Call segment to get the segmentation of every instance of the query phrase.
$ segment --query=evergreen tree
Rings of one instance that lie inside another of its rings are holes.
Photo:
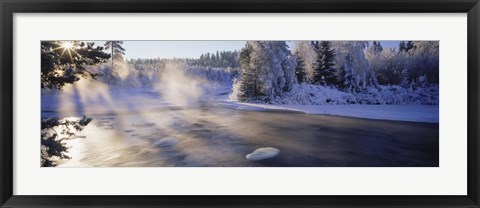
[[[245,101],[251,98],[256,99],[260,99],[267,101],[274,97],[280,96],[285,92],[290,90],[296,82],[295,71],[295,65],[294,60],[291,59],[291,53],[285,41],[247,41],[246,46],[240,51],[240,62],[242,70],[241,77],[234,83],[232,98],[238,100]]]
[[[293,52],[297,58],[301,59],[303,68],[304,75],[303,78],[304,82],[311,83],[313,82],[313,74],[314,70],[313,67],[316,60],[316,53],[311,41],[294,41],[294,47]]]
[[[373,41],[372,47],[373,51],[373,52],[374,55],[378,55],[383,51],[383,47],[381,45],[379,41]]]
[[[413,41],[407,41],[407,42],[405,49],[406,53],[407,52],[414,48],[414,46]]]
[[[193,59],[189,60],[189,64],[194,65],[206,67],[228,67],[235,68],[239,67],[239,52],[235,50],[236,51],[222,51],[218,52],[218,58],[217,55],[213,55],[209,58],[209,53],[201,54],[199,58],[197,59]]]
[[[319,41],[312,41],[310,42],[313,49],[316,54],[319,49],[319,44],[320,46]]]
[[[340,84],[344,82],[342,75],[343,71],[340,67],[346,65],[351,69],[353,84],[354,88],[358,90],[365,90],[369,86],[373,86],[377,87],[378,83],[376,79],[375,74],[369,62],[366,58],[365,49],[369,45],[368,41],[336,41],[332,43],[332,47],[335,51],[335,66],[339,66],[337,71],[338,77],[338,81]],[[351,63],[346,62],[350,61]]]
[[[370,63],[371,67],[375,73],[378,83],[385,85],[397,85],[401,83],[402,79],[402,71],[405,67],[406,61],[404,52],[400,53],[395,52],[393,49],[389,49],[383,50],[379,53],[375,55],[374,45],[373,45],[365,51],[365,56],[369,63]]]
[[[417,80],[422,76],[430,83],[438,83],[439,79],[439,41],[411,41],[411,48],[408,52],[408,63],[407,65],[409,69],[410,77],[418,83],[421,80]]]
[[[406,51],[406,48],[405,41],[401,41],[399,44],[399,52],[398,50],[399,53],[403,51]]]
[[[94,119],[83,116],[83,118],[79,120],[69,120],[65,119],[61,120],[56,117],[41,120],[41,167],[53,167],[57,165],[58,160],[63,159],[72,159],[68,154],[70,147],[66,146],[65,140],[67,140],[73,136],[80,131]]]
[[[258,77],[259,75],[256,68],[251,67],[251,62],[253,50],[254,50],[251,42],[247,42],[244,48],[241,49],[239,57],[240,66],[242,70],[239,80],[235,84],[238,86],[235,86],[234,92],[236,95],[238,100],[245,101],[250,97],[255,96],[259,96],[261,91]]]
[[[111,50],[111,58],[112,70],[114,67],[114,62],[117,61],[123,61],[123,57],[125,54],[125,50],[122,45],[123,45],[123,41],[106,41],[106,43],[104,45],[106,50]]]
[[[333,49],[331,49],[331,41],[321,41],[317,47],[317,57],[316,61],[314,65],[314,83],[324,83],[330,85],[337,85],[337,78],[335,73],[336,71],[334,61],[335,55]]]
[[[108,59],[109,54],[103,52],[103,47],[94,47],[94,42],[64,41],[41,41],[41,88],[48,88],[61,89],[66,84],[71,84],[79,80],[80,78],[89,76],[95,79],[99,74],[91,72],[85,69],[85,65],[93,65],[104,62]]]
[[[302,83],[305,82],[306,77],[305,68],[305,64],[303,58],[299,56],[297,56],[297,62],[295,70],[295,73],[298,83]]]

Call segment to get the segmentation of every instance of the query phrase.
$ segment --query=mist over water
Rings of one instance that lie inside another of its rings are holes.
[[[215,85],[202,78],[186,73],[186,64],[166,63],[164,68],[151,76],[157,76],[155,83],[150,87],[129,88],[113,87],[98,80],[83,79],[57,93],[45,93],[42,97],[42,117],[58,116],[62,118],[86,115],[94,120],[73,138],[67,141],[71,148],[69,154],[73,159],[61,161],[57,167],[239,167],[262,166],[285,167],[303,167],[307,166],[322,167],[345,166],[351,167],[402,166],[438,166],[438,124],[373,120],[319,115],[309,115],[284,111],[252,111],[230,108],[222,104],[230,91],[210,89]],[[279,156],[259,161],[246,160],[245,156],[259,148],[272,147],[280,150]],[[119,68],[117,72],[119,79],[128,80],[132,73],[131,69]]]
[[[201,83],[206,81],[190,76],[185,73],[186,68],[186,64],[173,63],[167,62],[165,69],[159,75],[159,82],[155,86],[155,90],[162,95],[163,99],[173,105],[184,106],[194,106],[199,104],[199,100],[204,94],[203,90],[201,87]]]

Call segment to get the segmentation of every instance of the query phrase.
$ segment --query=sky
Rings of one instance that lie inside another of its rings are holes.
[[[245,41],[124,41],[123,47],[126,49],[125,56],[127,59],[136,58],[198,58],[203,53],[208,53],[206,52],[214,53],[217,51],[230,51],[239,50],[245,45]],[[380,41],[384,48],[393,48],[398,47],[399,41]],[[97,45],[103,45],[105,41],[95,41]],[[293,49],[293,42],[288,40],[287,44]]]

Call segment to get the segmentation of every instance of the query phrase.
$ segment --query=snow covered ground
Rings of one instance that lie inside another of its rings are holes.
[[[362,105],[358,104],[352,105],[281,105],[261,104],[233,102],[231,103],[225,103],[223,105],[242,110],[285,110],[302,112],[308,114],[317,114],[341,116],[372,119],[386,120],[405,121],[419,122],[438,123],[439,121],[439,108],[435,105]]]
[[[215,98],[220,106],[228,108],[243,110],[254,110],[258,111],[267,110],[280,110],[295,111],[310,114],[316,114],[340,116],[383,120],[406,121],[416,122],[439,123],[439,105],[433,105],[409,104],[387,105],[347,104],[339,105],[333,104],[311,105],[287,104],[276,104],[254,103],[236,102],[228,98],[228,94],[232,92],[229,88],[217,88]]]

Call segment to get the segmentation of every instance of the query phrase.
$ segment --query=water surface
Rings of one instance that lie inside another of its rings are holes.
[[[439,125],[435,123],[426,123],[374,120],[322,115],[313,115],[284,111],[253,111],[224,108],[216,105],[201,104],[195,107],[164,107],[146,110],[138,109],[125,112],[103,113],[90,115],[94,120],[76,138],[69,141],[72,159],[60,163],[59,167],[211,167],[248,167],[252,166],[291,167],[437,167],[439,163]],[[273,158],[257,161],[249,161],[244,156],[261,147],[273,147],[280,150],[280,154]]]

